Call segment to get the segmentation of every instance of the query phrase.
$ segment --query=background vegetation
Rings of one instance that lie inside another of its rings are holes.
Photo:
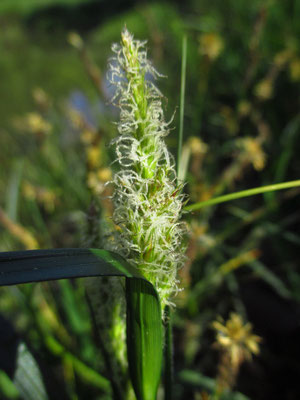
[[[103,184],[110,178],[113,156],[108,144],[115,133],[116,110],[107,104],[112,93],[105,76],[111,43],[118,41],[124,24],[140,39],[148,39],[149,52],[157,69],[169,78],[158,83],[166,98],[166,113],[170,119],[176,109],[173,126],[178,127],[182,36],[186,33],[188,37],[186,96],[183,155],[188,164],[186,190],[192,203],[225,193],[299,178],[299,165],[300,3],[294,0],[277,0],[244,2],[215,0],[163,1],[159,2],[66,0],[2,0],[0,4],[0,70],[1,74],[0,139],[0,251],[36,248],[81,247],[95,243],[105,228],[105,217],[111,213],[110,203],[104,199],[109,193]],[[282,192],[270,193],[204,209],[186,217],[190,233],[185,268],[180,271],[180,279],[185,290],[177,295],[174,317],[175,399],[200,399],[200,393],[209,389],[220,372],[221,363],[218,350],[213,345],[216,336],[211,324],[220,315],[227,319],[232,310],[253,324],[253,331],[262,337],[261,351],[252,362],[242,363],[235,389],[251,399],[298,399],[300,290],[299,251],[299,188]],[[85,297],[83,280],[73,280],[5,288],[0,291],[0,313],[13,323],[15,330],[30,347],[40,365],[51,399],[110,399],[100,382],[103,361],[99,352]],[[167,139],[173,155],[177,154],[177,127]],[[10,392],[0,381],[3,398],[18,398],[18,394]],[[101,223],[94,225],[95,216]]]

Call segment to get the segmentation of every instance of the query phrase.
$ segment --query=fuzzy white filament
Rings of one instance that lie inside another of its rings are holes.
[[[110,248],[122,255],[131,263],[141,270],[145,277],[154,284],[160,296],[163,307],[170,302],[170,297],[178,290],[176,277],[178,268],[184,263],[183,226],[180,219],[184,196],[181,192],[182,186],[177,186],[177,181],[173,158],[168,151],[163,139],[169,132],[169,123],[165,122],[162,104],[162,95],[153,82],[160,75],[153,67],[147,58],[147,53],[145,49],[145,42],[134,40],[132,35],[125,29],[122,34],[122,40],[120,45],[114,44],[112,49],[115,54],[109,65],[109,80],[116,88],[116,92],[112,102],[120,108],[120,121],[118,125],[119,136],[113,141],[120,170],[113,177],[114,191],[113,199],[114,205],[113,221],[118,227],[111,244]]]

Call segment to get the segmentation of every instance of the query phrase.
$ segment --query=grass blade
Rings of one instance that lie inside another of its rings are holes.
[[[0,286],[60,279],[93,276],[115,276],[126,277],[127,323],[127,342],[129,369],[134,389],[139,400],[155,400],[161,374],[162,356],[162,321],[160,300],[156,291],[150,282],[144,279],[137,269],[133,267],[121,257],[109,251],[94,249],[55,249],[51,250],[36,250],[0,253]]]
[[[6,196],[6,212],[8,216],[11,220],[16,221],[18,212],[18,205],[20,186],[23,171],[24,161],[22,159],[17,161],[13,167],[13,170],[8,184]]]
[[[187,48],[187,36],[185,35],[183,36],[182,47],[182,55],[181,76],[181,80],[180,103],[180,115],[179,128],[178,145],[177,168],[177,175],[179,180],[182,180],[183,178],[181,175],[181,158],[182,150],[183,136],[184,114],[185,91],[186,77],[186,70]]]
[[[70,361],[72,364],[77,374],[88,384],[98,388],[102,390],[107,393],[111,393],[111,388],[109,380],[105,378],[99,374],[71,353],[61,344],[52,336],[46,336],[45,341],[47,346],[55,356],[63,358],[66,361]]]
[[[17,367],[14,376],[13,381],[21,396],[25,400],[48,400],[48,396],[43,382],[42,376],[37,363],[25,344],[26,343],[21,342],[18,347]]]
[[[118,255],[108,251],[95,249],[53,249],[51,250],[35,250],[0,253],[0,286],[61,279],[94,276],[120,276],[142,278],[138,271],[130,265]]]
[[[221,196],[204,201],[193,204],[185,207],[184,210],[187,211],[196,211],[204,207],[210,206],[233,200],[240,198],[247,197],[258,194],[291,188],[300,186],[300,180],[296,180],[294,181],[285,182],[271,185],[269,185],[241,191]]]
[[[130,374],[135,393],[138,400],[155,400],[161,375],[162,359],[162,325],[160,301],[158,301],[157,294],[153,287],[145,281],[134,279],[126,279],[127,315],[127,339],[128,357]]]

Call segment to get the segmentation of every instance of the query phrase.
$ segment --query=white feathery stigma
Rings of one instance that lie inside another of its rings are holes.
[[[178,291],[176,277],[178,268],[182,266],[185,258],[183,240],[184,227],[180,220],[184,197],[181,184],[177,185],[177,181],[173,158],[168,151],[163,139],[169,132],[169,123],[165,122],[162,104],[162,95],[153,82],[156,78],[161,76],[154,68],[147,58],[147,53],[145,47],[146,42],[135,40],[125,28],[122,34],[121,44],[115,44],[111,47],[115,55],[110,61],[108,75],[110,82],[117,88],[112,102],[120,108],[120,120],[118,124],[119,136],[113,141],[120,170],[113,177],[114,191],[113,197],[114,207],[113,221],[118,227],[110,244],[110,249],[115,251],[122,255],[131,263],[141,270],[144,276],[154,284],[160,296],[163,307],[170,302],[170,297]]]

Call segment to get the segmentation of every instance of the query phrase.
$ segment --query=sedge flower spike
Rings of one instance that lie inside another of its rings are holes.
[[[135,40],[125,28],[122,34],[121,44],[115,44],[111,47],[115,55],[110,61],[108,77],[111,83],[117,88],[112,102],[120,108],[120,120],[117,126],[119,136],[113,140],[117,157],[116,161],[121,169],[113,177],[114,192],[113,196],[114,208],[113,221],[118,228],[111,243],[110,248],[122,255],[131,263],[137,267],[143,274],[157,288],[163,307],[170,302],[170,297],[177,292],[177,270],[184,264],[183,224],[180,220],[184,197],[181,184],[178,185],[173,158],[168,151],[163,139],[169,132],[169,123],[165,121],[162,105],[162,95],[153,82],[161,76],[154,68],[148,59],[145,47],[146,42]]]

